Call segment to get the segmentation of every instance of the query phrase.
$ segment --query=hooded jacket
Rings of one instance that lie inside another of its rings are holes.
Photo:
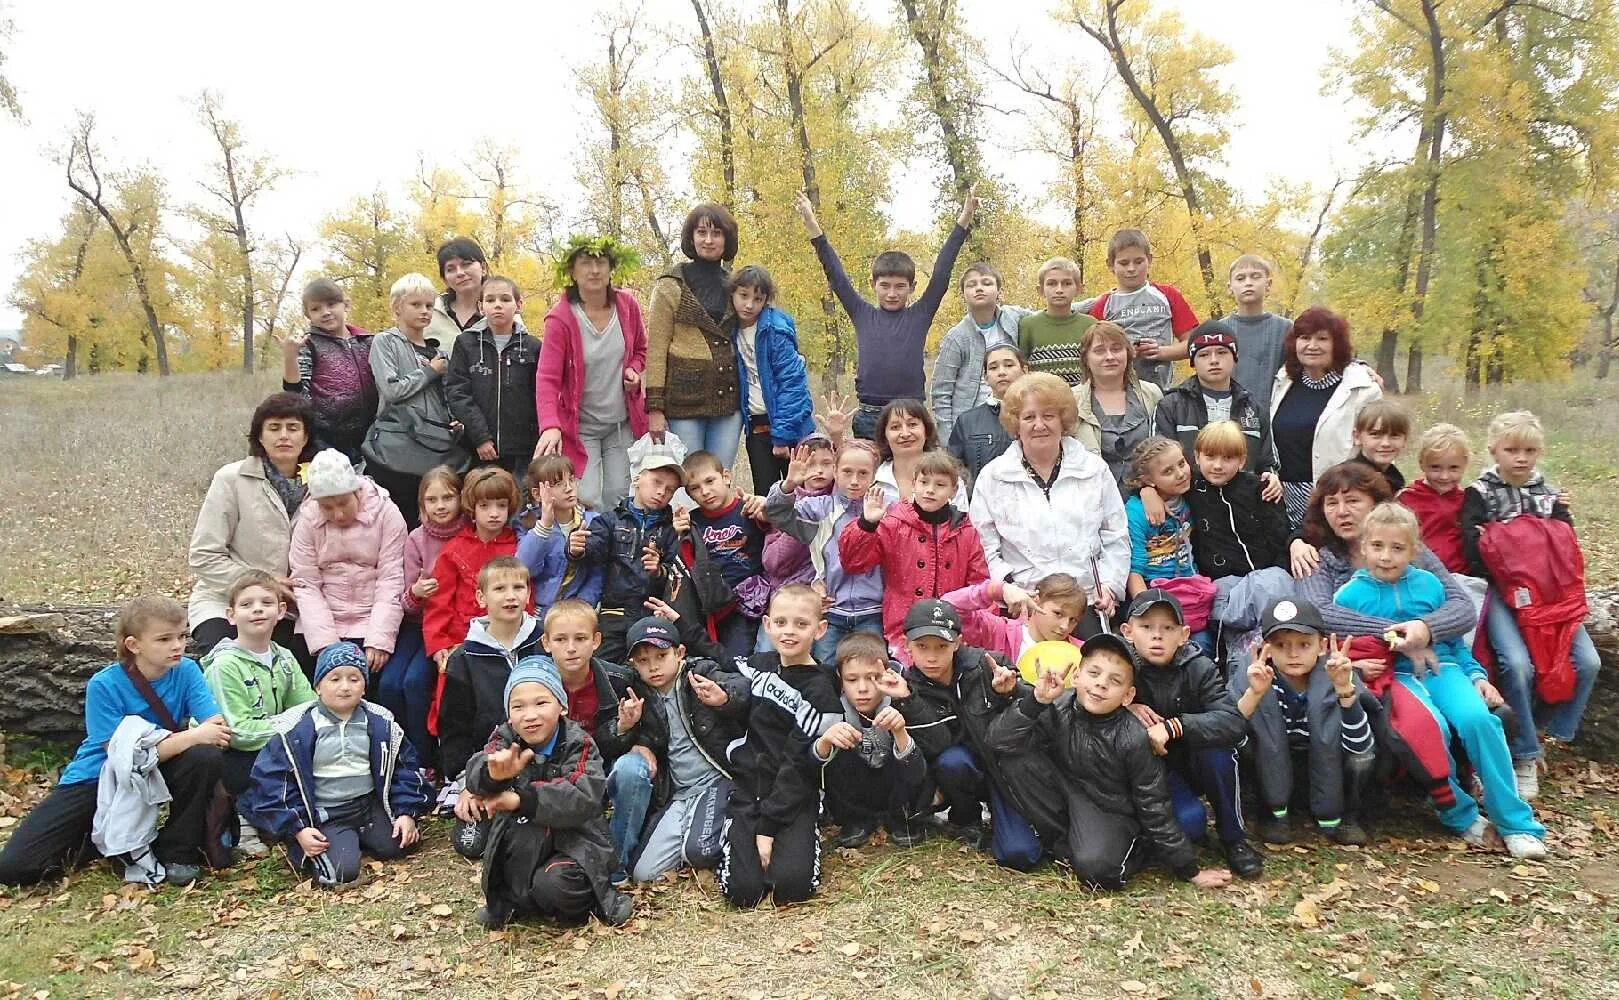
[[[594,607],[600,601],[604,578],[603,565],[586,562],[582,557],[572,560],[573,576],[564,584],[570,560],[568,553],[568,532],[555,525],[543,534],[537,524],[534,529],[525,532],[518,543],[517,556],[529,569],[536,613],[542,619],[550,606],[563,599],[576,598]],[[595,512],[581,508],[583,526],[588,530],[599,515]]]
[[[1467,489],[1454,488],[1445,493],[1438,492],[1425,479],[1419,478],[1398,493],[1396,500],[1417,516],[1421,540],[1451,573],[1468,573],[1468,566],[1461,524],[1462,510]]]
[[[615,760],[630,748],[633,742],[631,735],[617,733],[618,704],[628,689],[628,680],[623,669],[601,658],[593,657],[589,665],[591,680],[597,699],[597,707],[588,727],[580,723],[597,747],[606,768],[610,769]]]
[[[812,754],[812,743],[843,716],[842,704],[831,672],[818,664],[783,666],[778,653],[755,653],[741,670],[751,684],[746,736],[728,749],[734,783],[728,810],[734,815],[738,809],[753,816],[758,836],[773,836],[804,812],[819,814],[822,763]]]
[[[531,458],[539,437],[535,382],[541,344],[528,333],[520,316],[514,318],[513,337],[499,352],[484,317],[455,339],[445,380],[445,395],[452,415],[464,425],[463,440],[468,449],[474,451],[485,442],[493,442],[501,459],[525,463]]]
[[[727,748],[745,735],[751,697],[749,683],[732,664],[723,664],[710,659],[687,656],[677,673],[672,690],[675,705],[698,748],[719,778],[731,778]],[[659,764],[653,782],[653,803],[649,816],[664,808],[677,791],[669,764],[670,727],[661,696],[632,669],[615,665],[608,668],[615,691],[634,690],[644,703],[640,721],[622,736],[627,741],[625,751],[639,745],[651,751]],[[710,707],[698,700],[691,688],[689,676],[693,672],[717,683],[728,695],[725,705]]]
[[[977,477],[990,462],[1006,451],[1014,440],[1001,423],[1001,410],[999,400],[973,406],[959,414],[948,437],[947,450],[965,466],[967,497],[971,497]]]
[[[582,332],[568,295],[561,296],[542,321],[544,337],[534,383],[539,430],[558,429],[562,435],[562,454],[571,462],[577,477],[584,477],[589,459],[579,434],[580,406],[584,391],[585,369]],[[623,368],[641,373],[646,370],[647,338],[640,307],[632,292],[614,288],[614,304],[624,342]],[[632,438],[638,438],[648,432],[646,398],[642,387],[622,391]]]
[[[272,719],[283,712],[315,700],[316,694],[290,651],[276,644],[271,645],[272,660],[269,667],[233,639],[224,639],[202,658],[201,665],[209,688],[231,733],[230,749],[251,753],[260,750],[274,733]]]
[[[318,651],[342,639],[363,639],[363,646],[393,652],[403,614],[401,595],[404,589],[404,553],[408,530],[402,515],[383,489],[366,478],[358,494],[358,512],[353,523],[340,528],[327,521],[314,497],[304,500],[294,524],[289,559],[295,597],[300,611],[298,629],[312,651]]]
[[[1156,409],[1154,423],[1158,434],[1178,441],[1188,461],[1193,461],[1195,440],[1199,431],[1209,423],[1206,401],[1196,374],[1166,390]],[[1248,441],[1245,469],[1251,472],[1275,471],[1277,462],[1270,427],[1269,414],[1260,408],[1246,388],[1236,381],[1231,381],[1230,419],[1238,424]]]
[[[641,511],[626,496],[611,511],[603,512],[590,523],[590,534],[579,562],[604,567],[600,604],[601,609],[625,610],[638,617],[647,598],[661,595],[663,575],[648,574],[642,563],[643,552],[649,541],[655,543],[664,565],[676,556],[677,536],[673,528],[671,511],[667,508],[650,512]]]
[[[1148,664],[1135,652],[1135,703],[1145,705],[1171,723],[1171,733],[1178,729],[1182,734],[1168,743],[1168,761],[1172,767],[1183,763],[1189,751],[1221,747],[1234,747],[1243,741],[1246,721],[1237,708],[1235,700],[1227,690],[1219,668],[1196,644],[1188,642],[1180,648],[1169,666],[1161,667]]]
[[[836,490],[822,496],[798,497],[786,495],[777,483],[766,498],[765,514],[775,528],[803,543],[808,549],[816,578],[823,580],[833,601],[832,610],[843,615],[866,614],[881,608],[884,590],[881,570],[875,567],[860,573],[849,573],[843,566],[839,539],[846,528],[860,519],[863,500],[847,497]]]
[[[192,629],[206,620],[226,618],[226,595],[237,576],[247,569],[259,569],[279,578],[288,576],[288,553],[293,523],[284,503],[265,474],[263,458],[253,456],[222,466],[213,476],[196,519],[187,554],[188,567],[195,579],[188,606],[188,621]]]
[[[941,338],[932,372],[930,403],[941,440],[951,440],[954,427],[961,416],[979,405],[987,351],[985,337],[969,312]],[[1019,307],[1003,305],[998,308],[994,321],[1004,342],[1016,346],[1019,340],[1019,321],[1030,311]]]
[[[300,381],[296,383],[283,382],[284,391],[300,392],[310,398],[317,418],[315,438],[347,451],[358,448],[378,410],[378,392],[368,358],[374,335],[358,327],[347,325],[348,337],[340,338],[322,329],[311,327],[298,355]]]
[[[989,573],[980,537],[970,518],[962,510],[951,510],[944,524],[931,524],[922,519],[912,499],[892,504],[880,522],[868,522],[863,515],[844,527],[839,538],[840,556],[845,573],[857,574],[880,568],[884,585],[882,604],[884,634],[892,650],[904,650],[903,617],[915,601],[934,597],[988,579]]]
[[[504,691],[510,672],[523,657],[544,653],[540,643],[542,629],[538,619],[525,613],[513,646],[505,646],[489,632],[489,619],[483,616],[472,621],[464,644],[451,655],[445,669],[443,692],[438,714],[442,772],[447,778],[460,774],[471,756],[509,716]]]
[[[424,648],[429,658],[464,641],[470,621],[485,613],[476,600],[477,578],[484,565],[496,556],[516,555],[517,542],[515,533],[509,526],[487,544],[477,534],[476,526],[468,522],[459,533],[444,543],[430,571],[439,586],[436,592],[428,598],[423,615]],[[532,608],[533,592],[531,588],[530,602]]]
[[[1460,529],[1467,574],[1490,579],[1489,569],[1479,552],[1478,542],[1485,525],[1495,522],[1506,521],[1524,515],[1560,520],[1572,526],[1573,522],[1569,509],[1560,499],[1558,490],[1549,484],[1537,469],[1522,487],[1512,486],[1501,477],[1497,466],[1493,465],[1484,470],[1478,478],[1464,490],[1460,518]]]
[[[1199,572],[1213,580],[1244,575],[1269,567],[1289,568],[1287,545],[1289,534],[1285,506],[1280,502],[1266,502],[1262,496],[1262,483],[1254,472],[1240,471],[1224,486],[1215,486],[1196,475],[1185,498],[1190,507],[1193,527],[1191,539],[1195,564]]]
[[[444,396],[443,378],[398,328],[391,328],[374,337],[369,354],[369,365],[380,399],[376,416],[366,437],[364,452],[367,458],[387,468],[418,477],[438,465],[448,465],[459,470],[465,466],[469,457],[459,444],[460,437],[451,426],[452,416]],[[438,340],[425,340],[435,358],[448,358]]]
[[[794,320],[785,311],[768,305],[757,317],[755,327],[755,353],[757,372],[773,447],[793,447],[815,431],[813,407],[804,360],[800,353]],[[740,409],[744,415],[750,414],[749,381],[740,345],[740,329],[734,318],[727,322],[733,325],[732,337],[739,377]]]

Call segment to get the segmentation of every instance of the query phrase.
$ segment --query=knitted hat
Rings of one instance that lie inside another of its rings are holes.
[[[364,480],[355,470],[350,460],[341,452],[335,449],[327,449],[317,453],[308,465],[304,476],[310,497],[317,499],[332,497],[354,492],[362,488]]]
[[[358,669],[368,685],[369,673],[368,663],[364,652],[357,644],[347,641],[339,641],[323,649],[317,657],[313,677],[314,684],[318,686],[324,676],[339,667],[354,667]]]
[[[554,695],[565,713],[568,707],[568,699],[567,692],[554,661],[548,657],[536,655],[523,658],[508,676],[504,691],[504,700],[509,707],[514,689],[523,683],[538,683],[547,687]]]
[[[1226,347],[1235,359],[1238,353],[1237,339],[1230,325],[1221,320],[1208,320],[1194,330],[1189,341],[1189,357],[1194,359],[1199,350],[1212,347]]]

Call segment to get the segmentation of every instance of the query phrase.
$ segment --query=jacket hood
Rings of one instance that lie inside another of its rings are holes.
[[[1166,390],[1164,394],[1166,397],[1172,394],[1176,394],[1194,397],[1201,394],[1201,387],[1195,374],[1178,384]],[[1230,385],[1233,407],[1240,400],[1246,401],[1251,399],[1251,394],[1242,384],[1233,379]]]
[[[774,306],[767,306],[759,315],[756,320],[756,336],[763,334],[784,335],[791,337],[796,342],[796,326],[791,316],[782,310]]]
[[[489,629],[490,620],[488,616],[477,617],[471,620],[466,640],[468,644],[476,642],[492,650],[513,650],[525,644],[541,626],[537,617],[525,613],[514,644],[509,648],[493,636]]]
[[[1112,474],[1104,460],[1089,451],[1074,438],[1065,435],[1062,440],[1062,456],[1058,468],[1057,479],[1071,478],[1083,481],[1103,477],[1112,483]],[[991,462],[980,474],[1002,482],[1017,482],[1032,481],[1023,464],[1022,444],[1015,439],[1002,456]]]
[[[218,643],[206,654],[201,657],[202,665],[206,666],[215,662],[230,660],[235,661],[251,662],[262,666],[263,662],[252,652],[244,647],[236,638],[225,638]],[[281,659],[282,653],[272,644],[273,663]]]
[[[1507,483],[1500,473],[1498,465],[1492,464],[1482,471],[1479,478],[1491,485],[1509,489],[1527,489],[1544,485],[1545,479],[1538,466],[1524,484],[1517,486]]]
[[[481,340],[483,333],[489,332],[487,318],[480,315],[478,319],[464,331],[478,334]],[[514,317],[512,336],[516,337],[528,335],[529,333],[520,314]],[[490,333],[491,339],[494,334]]]

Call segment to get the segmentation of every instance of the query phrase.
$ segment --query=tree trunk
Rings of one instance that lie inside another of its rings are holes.
[[[720,134],[720,152],[725,204],[734,210],[736,206],[736,174],[733,127],[731,113],[712,31],[702,0],[691,0],[698,21],[703,42],[704,58],[709,79],[715,102],[715,112]]]
[[[921,50],[930,111],[939,125],[946,161],[951,169],[953,189],[958,202],[964,202],[974,183],[969,156],[968,139],[963,133],[958,113],[952,105],[942,62],[942,34],[956,21],[955,0],[941,0],[936,14],[920,8],[918,0],[899,0],[911,36]],[[970,259],[981,259],[984,255],[979,227],[969,234]]]
[[[64,368],[64,380],[72,380],[77,376],[78,353],[78,338],[76,334],[68,334],[67,339],[67,349]]]
[[[1420,345],[1412,344],[1408,350],[1405,392],[1414,395],[1422,392],[1422,380],[1423,350]]]
[[[1407,193],[1405,209],[1394,248],[1395,270],[1393,283],[1399,295],[1404,297],[1410,279],[1411,267],[1418,218],[1420,214],[1420,193],[1414,188]],[[1399,392],[1399,382],[1396,370],[1396,353],[1400,330],[1396,327],[1387,325],[1382,332],[1375,360],[1375,366],[1390,392]],[[1428,125],[1425,121],[1418,138],[1417,148],[1412,161],[1413,168],[1420,166],[1429,143]]]
[[[1418,322],[1422,319],[1431,272],[1436,233],[1438,192],[1442,167],[1443,147],[1448,115],[1443,105],[1446,95],[1446,71],[1443,35],[1436,10],[1439,0],[1420,0],[1426,28],[1431,64],[1426,115],[1428,138],[1424,162],[1424,184],[1421,206],[1421,235],[1411,309],[1413,320]]]

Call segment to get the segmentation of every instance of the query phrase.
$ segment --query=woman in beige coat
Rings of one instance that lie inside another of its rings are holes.
[[[1084,448],[1106,460],[1122,496],[1131,453],[1136,445],[1154,435],[1154,414],[1164,392],[1156,383],[1138,379],[1134,364],[1134,346],[1123,328],[1109,321],[1098,321],[1083,334],[1081,349],[1084,377],[1072,390],[1078,409],[1078,424],[1073,434]]]

